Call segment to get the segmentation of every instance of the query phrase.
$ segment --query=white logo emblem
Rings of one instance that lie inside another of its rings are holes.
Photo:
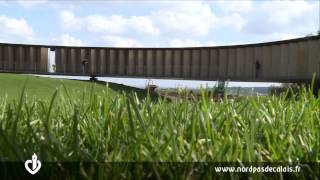
[[[25,161],[25,167],[28,172],[33,175],[39,171],[41,167],[41,163],[38,159],[37,161],[37,155],[35,154],[32,155],[32,160],[29,160]],[[32,169],[30,169],[29,164],[32,163]]]

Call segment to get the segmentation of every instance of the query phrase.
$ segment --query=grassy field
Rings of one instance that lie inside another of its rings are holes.
[[[80,81],[75,80],[59,79],[52,78],[40,77],[29,75],[6,74],[0,73],[0,99],[4,99],[7,95],[7,100],[11,101],[12,100],[19,100],[22,90],[25,84],[26,86],[26,94],[28,99],[36,98],[47,101],[50,100],[52,95],[56,89],[60,89],[60,93],[64,92],[65,88],[71,93],[78,97],[76,98],[81,98],[83,94],[91,91],[92,89],[96,93],[101,94],[105,87],[105,85],[96,84]],[[113,93],[112,91],[109,93]]]
[[[50,99],[46,104],[37,98],[27,102],[24,94],[20,94],[19,101],[0,101],[0,148],[0,160],[5,161],[23,161],[36,151],[42,162],[178,162],[236,162],[240,163],[257,162],[303,163],[308,162],[319,163],[320,159],[320,98],[315,98],[310,90],[302,89],[299,95],[288,98],[285,93],[278,96],[272,96],[260,97],[250,96],[239,99],[229,99],[225,98],[215,101],[209,98],[207,92],[202,91],[201,100],[190,100],[182,96],[176,100],[171,102],[161,98],[153,100],[148,96],[140,98],[133,93],[115,93],[111,88],[105,88],[100,92],[92,90],[89,94],[89,98],[85,103],[77,94],[69,93],[63,93],[59,90],[55,91],[50,88],[50,92],[45,92],[41,96],[48,97],[51,92]],[[319,175],[319,170],[309,169],[293,175],[298,178],[307,178]],[[159,169],[152,167],[152,172],[162,172],[171,173],[170,177],[180,176],[175,170]],[[108,176],[105,169],[98,168],[94,172],[99,174],[103,177]],[[126,167],[117,171],[125,177],[130,168]],[[259,178],[267,176],[261,172],[252,176]],[[192,170],[180,175],[184,177],[196,172]],[[205,177],[210,177],[212,172],[208,170]],[[20,89],[17,94],[22,91],[23,83],[19,83]],[[76,82],[76,86],[83,87],[83,84]],[[88,173],[82,172],[83,177],[87,177]],[[234,177],[233,173],[227,177]],[[43,86],[47,84],[45,79]],[[54,89],[55,85],[49,85]],[[62,97],[57,101],[58,96]]]
[[[85,98],[87,102],[89,95],[93,90],[93,93],[101,96],[106,87],[106,83],[101,81],[93,83],[87,81],[60,79],[44,77],[40,77],[31,75],[24,75],[10,74],[0,73],[0,101],[3,101],[5,99],[8,101],[19,100],[23,87],[26,86],[25,93],[26,98],[30,100],[34,98],[46,101],[50,101],[52,95],[57,88],[61,96],[67,96],[66,91],[70,94],[72,94],[74,98],[78,99]],[[114,83],[108,83],[109,91],[110,96],[120,93],[125,93],[136,92],[139,98],[143,98],[146,97],[147,93],[145,90]],[[153,93],[152,98],[154,98],[157,96]]]

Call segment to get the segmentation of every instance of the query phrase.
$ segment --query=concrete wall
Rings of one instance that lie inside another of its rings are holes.
[[[314,36],[300,39],[248,45],[213,47],[189,48],[106,48],[84,47],[67,47],[55,46],[56,58],[56,73],[71,75],[123,76],[128,77],[161,78],[207,80],[261,81],[294,81],[310,79],[314,73],[320,74],[320,36]],[[13,72],[48,73],[48,50],[49,46],[4,44],[0,44],[0,71]],[[81,62],[88,62],[84,67]]]
[[[46,47],[39,47],[24,45],[12,45],[0,44],[0,71],[7,72],[19,72],[42,73],[47,73],[48,71],[48,48]]]

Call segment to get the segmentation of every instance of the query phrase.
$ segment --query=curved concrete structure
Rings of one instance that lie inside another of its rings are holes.
[[[312,36],[303,38],[273,42],[254,44],[228,46],[206,47],[182,48],[144,48],[80,47],[53,46],[39,45],[7,44],[0,44],[0,72],[30,73],[45,74],[84,75],[127,77],[152,78],[175,79],[210,80],[252,81],[271,82],[301,82],[310,81],[314,72],[319,77],[320,71],[320,36]],[[55,53],[56,73],[48,73],[48,48],[54,49]]]

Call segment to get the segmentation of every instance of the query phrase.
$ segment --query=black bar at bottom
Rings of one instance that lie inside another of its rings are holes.
[[[312,179],[319,177],[320,163],[238,163],[226,162],[222,163],[204,162],[190,162],[186,163],[172,162],[164,163],[166,162],[118,162],[107,163],[89,162],[63,162],[59,163],[49,162],[43,162],[40,170],[34,175],[29,174],[24,167],[24,162],[0,162],[0,179],[21,179],[30,178],[53,179],[219,179],[223,178],[232,179],[250,179],[248,178],[259,179]],[[230,172],[231,169],[234,168],[234,172]],[[229,170],[228,172],[222,172]]]

